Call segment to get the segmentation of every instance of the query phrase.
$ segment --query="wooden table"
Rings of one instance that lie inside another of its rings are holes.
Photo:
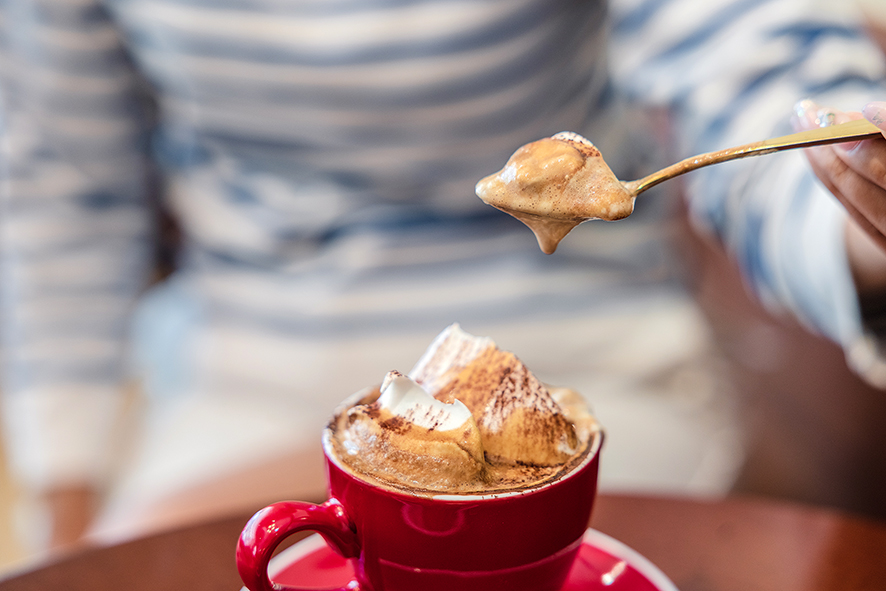
[[[821,509],[749,498],[731,498],[722,502],[700,502],[683,499],[601,495],[591,525],[631,546],[659,566],[682,591],[848,591],[886,589],[886,525]],[[49,590],[94,591],[237,591],[240,586],[233,559],[235,541],[248,516],[244,514],[166,533],[115,546],[82,551],[36,570],[12,576],[0,583],[1,591]]]

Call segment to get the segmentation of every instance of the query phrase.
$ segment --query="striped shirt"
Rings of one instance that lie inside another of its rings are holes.
[[[134,371],[155,397],[240,398],[282,409],[279,429],[258,416],[265,447],[282,446],[296,435],[312,439],[334,403],[394,367],[407,368],[436,332],[455,320],[474,333],[532,338],[530,350],[516,349],[533,368],[556,377],[566,360],[536,352],[593,338],[601,351],[629,335],[605,320],[639,315],[684,294],[666,247],[665,200],[643,196],[633,217],[617,224],[587,224],[568,237],[555,257],[543,256],[525,227],[475,199],[472,186],[524,142],[565,130],[581,132],[598,144],[621,178],[633,178],[676,157],[787,132],[791,106],[806,95],[851,110],[883,95],[881,58],[837,3],[811,0],[613,0],[610,15],[601,0],[6,0],[2,2],[3,156],[2,266],[5,412],[15,464],[36,485],[98,476],[103,470],[124,379]],[[692,174],[687,186],[694,218],[729,244],[762,299],[791,309],[812,326],[850,347],[863,333],[839,241],[843,214],[815,181],[800,153],[719,166]],[[175,274],[148,291],[160,208],[171,212],[182,231]],[[674,121],[669,153],[647,139],[649,109],[665,109]],[[605,376],[607,356],[571,364]],[[246,445],[233,438],[229,458]]]

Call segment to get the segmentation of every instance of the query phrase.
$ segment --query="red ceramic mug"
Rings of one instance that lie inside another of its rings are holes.
[[[486,495],[413,495],[374,484],[348,469],[335,455],[328,427],[323,434],[330,498],[321,505],[293,501],[273,504],[256,513],[241,532],[236,555],[239,573],[249,591],[299,591],[299,588],[271,583],[267,571],[272,552],[286,536],[308,529],[320,533],[337,553],[353,560],[356,579],[341,589],[357,591],[556,591],[563,586],[588,524],[596,492],[602,432],[595,433],[583,462],[560,479],[524,490]]]

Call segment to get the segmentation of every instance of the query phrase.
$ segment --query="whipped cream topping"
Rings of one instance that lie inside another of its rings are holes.
[[[458,324],[454,323],[446,328],[438,334],[411,370],[409,376],[424,387],[430,394],[435,394],[441,391],[456,375],[461,370],[485,351],[496,346],[494,342],[490,337],[476,337],[465,332]]]
[[[408,376],[396,371],[388,372],[381,386],[333,418],[333,442],[338,457],[353,469],[390,485],[414,491],[446,492],[456,494],[520,489],[557,476],[581,456],[600,429],[580,395],[568,389],[548,389],[512,353],[500,350],[490,338],[472,336],[453,323],[436,338]]]
[[[355,469],[385,481],[405,486],[431,490],[447,491],[457,489],[467,483],[479,484],[486,481],[486,466],[479,431],[471,412],[460,402],[446,403],[432,397],[411,379],[398,372],[389,372],[381,388],[373,398],[350,408],[340,419],[336,431],[340,458]]]
[[[380,408],[416,426],[430,430],[447,431],[459,428],[474,420],[471,412],[461,401],[455,400],[451,403],[442,402],[433,397],[411,379],[396,371],[392,371],[387,374],[381,388],[378,403]]]

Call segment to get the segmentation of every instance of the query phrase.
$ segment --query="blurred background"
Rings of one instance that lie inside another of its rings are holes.
[[[744,462],[734,477],[734,491],[818,504],[879,518],[886,518],[886,446],[881,425],[886,424],[886,394],[872,388],[847,369],[842,350],[830,342],[814,336],[793,321],[772,316],[749,296],[735,266],[718,247],[691,231],[678,204],[674,203],[676,218],[673,234],[677,248],[685,257],[686,277],[719,345],[715,354],[741,422]],[[33,541],[22,537],[21,531],[39,528],[40,512],[34,511],[7,474],[5,462],[0,462],[0,572],[22,567],[35,558]],[[860,8],[869,22],[872,37],[886,47],[886,0],[858,0],[858,6],[845,2],[846,11]],[[617,466],[609,478],[609,491],[649,490],[617,472]],[[713,461],[722,460],[728,473],[736,459],[727,448],[721,455],[712,454]],[[713,492],[700,483],[695,492],[701,495]],[[711,473],[716,473],[719,466],[711,466]]]
[[[0,479],[0,506],[3,510],[0,514],[0,569],[5,572],[21,567],[27,564],[29,556],[29,546],[20,540],[18,534],[19,528],[14,525],[15,508],[18,504],[20,492],[10,478],[6,469],[5,457],[0,467],[2,469]]]

